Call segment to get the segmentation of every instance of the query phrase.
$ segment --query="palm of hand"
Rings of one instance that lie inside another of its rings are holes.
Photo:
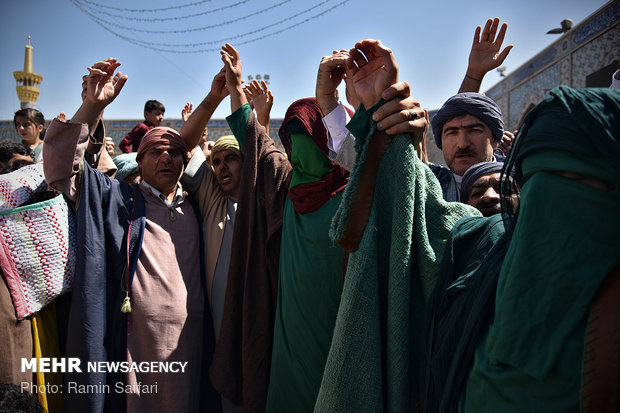
[[[212,86],[212,91],[218,95],[222,99],[228,95],[228,90],[226,87],[226,79],[223,73],[222,72],[222,76],[216,76],[213,81]]]
[[[232,59],[230,66],[227,66],[226,75],[225,74],[226,84],[232,85],[241,84],[242,68],[240,59]]]
[[[397,81],[397,71],[392,64],[382,57],[371,60],[367,63],[356,73],[351,78],[354,86],[354,90],[366,109],[371,107],[378,102],[381,97],[382,92],[388,87]]]
[[[273,104],[273,101],[267,93],[265,93],[256,95],[251,98],[251,102],[257,112],[269,112]]]
[[[472,49],[471,53],[470,62],[470,66],[473,65],[476,69],[480,70],[484,70],[486,72],[495,68],[499,66],[502,62],[498,60],[499,54],[499,48],[493,44],[485,46],[480,46],[476,48]]]
[[[115,97],[116,92],[115,91],[114,82],[112,76],[108,75],[95,78],[89,78],[89,82],[87,90],[87,95],[94,101],[102,103],[110,103]]]

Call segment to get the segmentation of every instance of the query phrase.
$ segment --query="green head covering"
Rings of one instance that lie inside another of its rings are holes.
[[[563,86],[550,90],[550,95],[528,114],[519,128],[519,132],[505,165],[502,181],[502,208],[508,231],[514,226],[518,212],[505,200],[511,198],[505,195],[518,194],[520,185],[525,181],[522,166],[524,159],[534,152],[543,149],[547,149],[569,153],[592,162],[593,168],[599,171],[589,170],[597,176],[605,175],[608,180],[620,175],[620,141],[616,133],[620,128],[620,91],[600,88],[574,89]],[[509,176],[514,176],[516,180],[505,179]]]
[[[498,280],[494,323],[491,327],[485,347],[491,360],[498,360],[538,380],[544,380],[550,391],[564,391],[578,399],[579,390],[566,383],[580,383],[585,324],[591,301],[601,282],[620,260],[620,158],[620,143],[616,135],[620,128],[620,92],[604,89],[590,89],[576,90],[561,86],[551,91],[551,96],[541,103],[526,117],[502,175],[514,174],[522,188],[519,210],[507,212],[511,239]],[[571,372],[571,378],[553,376],[561,370]],[[603,182],[603,188],[590,185],[587,180]],[[505,181],[502,186],[502,194],[506,196],[510,189]]]

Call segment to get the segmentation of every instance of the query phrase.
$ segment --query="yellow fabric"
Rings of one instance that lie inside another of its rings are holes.
[[[60,355],[57,333],[55,306],[53,303],[44,308],[38,313],[32,316],[31,321],[33,337],[34,356],[38,359],[43,357],[50,358],[58,358]],[[36,376],[36,381],[38,388],[37,395],[40,403],[46,412],[53,413],[63,411],[62,398],[62,393],[58,392],[49,394],[45,392],[46,384],[52,386],[59,386],[56,388],[62,388],[63,380],[62,373],[44,373],[37,371]]]
[[[236,153],[241,157],[242,155],[239,144],[234,135],[227,135],[219,138],[215,143],[211,150],[210,159],[211,164],[213,164],[213,158],[216,153],[225,150],[230,150]]]

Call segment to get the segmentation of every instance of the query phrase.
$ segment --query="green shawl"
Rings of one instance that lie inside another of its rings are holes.
[[[315,410],[319,412],[402,412],[414,410],[415,402],[412,393],[416,373],[415,348],[421,325],[423,308],[437,277],[441,252],[453,226],[464,215],[480,215],[474,208],[458,203],[448,203],[443,200],[440,185],[431,170],[419,160],[410,137],[406,135],[399,135],[393,138],[379,164],[376,176],[376,186],[368,221],[357,250],[350,256],[333,338]],[[377,127],[371,116],[383,102],[366,112],[362,106],[347,126],[356,137],[357,160],[349,182],[338,210],[332,222],[331,237],[335,240],[341,236],[356,191],[369,183],[359,180]]]

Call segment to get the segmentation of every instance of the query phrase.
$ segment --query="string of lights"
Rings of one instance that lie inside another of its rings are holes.
[[[126,20],[144,22],[154,22],[177,21],[184,20],[196,17],[204,16],[236,7],[249,2],[253,0],[242,0],[230,5],[225,6],[188,15],[168,17],[158,18],[146,18],[127,16],[116,14],[101,10],[95,12],[111,17]],[[86,3],[88,0],[81,0],[82,2]]]
[[[104,29],[113,35],[132,44],[148,49],[168,53],[199,53],[219,51],[222,43],[234,41],[235,45],[241,45],[254,42],[282,33],[319,18],[350,1],[344,0],[306,18],[272,32],[264,33],[264,31],[294,20],[336,0],[324,0],[306,9],[290,15],[268,24],[261,20],[258,28],[219,39],[204,42],[162,43],[147,41],[139,39],[134,35],[120,33],[112,28],[136,32],[155,34],[181,34],[212,29],[217,27],[230,26],[236,23],[270,11],[293,0],[286,0],[252,13],[222,22],[201,27],[178,30],[150,30],[128,27],[99,17],[96,13],[109,15],[109,13],[101,13],[101,10],[94,10],[87,6],[97,4],[88,0],[70,0],[79,10]],[[259,34],[263,34],[239,42],[238,40]],[[205,1],[192,3],[192,5],[205,3]],[[210,45],[219,45],[216,47],[202,48]],[[188,5],[181,5],[176,8],[185,7]],[[194,15],[198,15],[206,12],[200,12]],[[241,3],[251,0],[243,0]],[[224,7],[231,8],[233,5]],[[195,17],[191,15],[186,18]]]
[[[85,8],[80,2],[84,0],[69,0],[74,4],[78,6],[82,11],[92,17],[96,17],[101,23],[110,25],[117,28],[129,31],[136,32],[154,34],[174,34],[195,32],[200,31],[204,31],[215,28],[224,26],[254,17],[257,15],[265,13],[292,1],[293,0],[284,0],[276,4],[234,19],[224,21],[210,25],[201,27],[185,29],[164,30],[142,29],[134,27],[124,26],[120,24],[106,20],[96,16],[90,12],[87,12]]]
[[[205,0],[184,4],[180,5],[154,9],[137,9],[121,8],[102,4],[98,3],[88,0],[82,0],[86,3],[92,6],[113,10],[124,12],[135,13],[146,13],[150,12],[153,13],[178,9],[190,7],[198,6],[203,4],[212,2],[214,0]]]
[[[309,8],[268,25],[263,26],[257,29],[236,35],[210,41],[190,43],[163,43],[146,41],[135,39],[136,42],[142,45],[172,47],[197,47],[215,44],[220,45],[226,42],[228,42],[256,34],[294,19],[300,16],[308,13],[326,4],[335,1],[333,0],[325,0]],[[343,1],[342,3],[337,4],[334,8],[343,4],[347,1]],[[325,10],[330,11],[331,9]]]

